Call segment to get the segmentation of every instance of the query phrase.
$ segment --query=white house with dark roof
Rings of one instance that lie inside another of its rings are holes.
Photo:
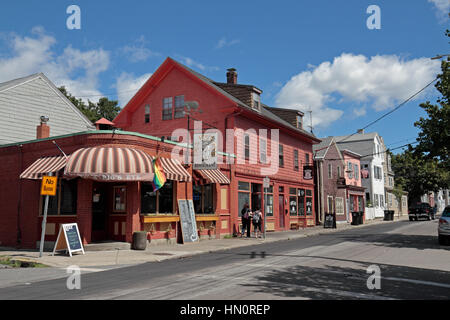
[[[0,84],[0,109],[1,113],[0,122],[0,145],[32,140],[36,139],[37,135],[36,128],[40,123],[41,116],[49,118],[48,124],[50,128],[50,136],[58,136],[95,129],[95,127],[60,91],[43,73],[38,73],[29,76],[8,81]]]
[[[366,188],[366,194],[365,201],[368,208],[366,208],[366,217],[369,218],[384,217],[384,211],[386,207],[385,190],[385,185],[383,169],[385,158],[385,154],[383,141],[381,137],[377,132],[367,133],[360,131],[360,133],[350,136],[338,136],[334,137],[336,142],[341,149],[347,149],[361,155],[361,170],[367,170],[369,174],[364,176],[362,179],[362,186]]]

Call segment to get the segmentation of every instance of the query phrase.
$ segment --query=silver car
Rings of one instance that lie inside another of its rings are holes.
[[[444,244],[450,239],[450,206],[447,206],[443,212],[441,218],[439,219],[438,232],[439,244],[443,245]]]

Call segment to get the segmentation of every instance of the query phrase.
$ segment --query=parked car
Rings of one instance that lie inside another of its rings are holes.
[[[439,244],[443,245],[444,244],[450,240],[450,206],[447,206],[444,210],[440,219],[439,218],[438,233]]]
[[[416,221],[420,218],[425,218],[428,220],[435,219],[435,216],[433,208],[427,203],[423,202],[419,202],[414,205],[411,206],[408,211],[409,219],[411,221],[416,220]]]

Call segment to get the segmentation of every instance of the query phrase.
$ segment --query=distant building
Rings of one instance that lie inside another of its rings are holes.
[[[360,161],[361,155],[346,149],[341,150],[336,143],[335,137],[323,138],[321,143],[313,146],[315,166],[317,172],[315,186],[316,184],[316,208],[318,215],[318,220],[322,222],[325,213],[336,213],[336,222],[351,222],[352,212],[365,212],[365,206],[364,200],[365,194],[365,188],[361,186]]]
[[[64,135],[88,130],[95,129],[93,125],[60,91],[44,74],[38,73],[22,78],[0,83],[0,108],[2,115],[0,118],[0,145],[33,140],[41,137],[42,132],[37,132],[36,126],[38,125],[42,116],[48,118],[51,125],[50,137]],[[45,130],[49,130],[44,126]]]
[[[339,148],[342,149],[346,149],[361,155],[361,170],[367,173],[364,176],[362,180],[362,186],[366,188],[365,193],[365,200],[366,206],[371,210],[366,210],[366,215],[368,219],[379,217],[384,217],[384,211],[386,207],[385,196],[385,186],[383,169],[384,157],[383,142],[381,137],[376,132],[366,133],[361,129],[359,133],[351,136],[340,136],[334,137]]]

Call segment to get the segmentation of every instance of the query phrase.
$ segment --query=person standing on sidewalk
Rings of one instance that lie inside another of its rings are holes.
[[[250,219],[251,211],[250,211],[248,203],[246,203],[243,208],[241,212],[241,217],[242,225],[241,236],[242,238],[246,229],[247,231],[247,237],[250,238]]]
[[[261,226],[262,220],[262,215],[260,210],[256,210],[252,215],[252,221],[254,229],[255,237],[256,238],[258,238],[258,228],[259,230],[259,237],[261,237],[262,230]]]

